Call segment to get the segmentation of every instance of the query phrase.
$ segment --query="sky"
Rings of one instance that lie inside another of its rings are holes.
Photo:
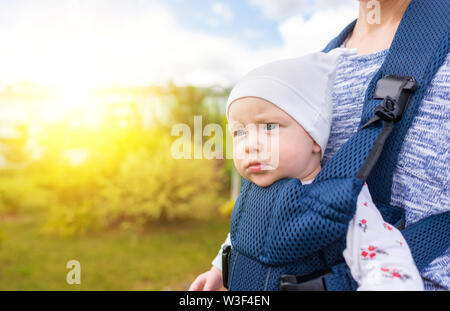
[[[267,62],[282,58],[299,56],[322,49],[345,26],[357,17],[358,0],[121,0],[1,0],[0,5],[0,84],[9,84],[25,81],[60,87],[75,85],[86,88],[107,86],[115,84],[132,86],[136,85],[163,84],[170,80],[179,85],[220,86],[229,87],[248,71]]]

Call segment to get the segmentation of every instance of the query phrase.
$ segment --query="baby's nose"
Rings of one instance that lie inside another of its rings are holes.
[[[257,153],[261,151],[261,133],[258,133],[257,129],[255,128],[250,127],[250,129],[248,129],[248,135],[247,137],[245,149],[247,153]]]
[[[252,143],[248,142],[246,145],[246,153],[252,154],[253,153],[258,153],[259,151],[259,147],[257,143]]]

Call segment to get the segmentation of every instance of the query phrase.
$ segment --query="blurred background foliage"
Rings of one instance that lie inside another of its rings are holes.
[[[166,257],[173,257],[172,269],[188,258],[193,265],[183,273],[174,275],[175,289],[185,289],[194,276],[209,266],[229,228],[229,218],[234,201],[230,197],[230,187],[233,164],[231,159],[175,159],[171,153],[172,144],[179,137],[171,136],[171,126],[181,123],[189,126],[194,140],[194,116],[202,116],[202,126],[215,122],[223,129],[223,136],[202,136],[203,143],[211,139],[225,146],[226,122],[224,106],[228,90],[177,86],[170,84],[165,87],[151,89],[152,98],[158,98],[157,105],[164,110],[145,124],[144,111],[133,97],[119,95],[120,100],[105,104],[104,112],[95,126],[87,126],[75,113],[53,122],[39,122],[39,132],[23,123],[0,123],[0,177],[0,263],[0,270],[6,277],[0,283],[0,289],[11,289],[12,283],[18,288],[66,288],[64,275],[55,285],[48,281],[47,286],[37,285],[33,277],[38,254],[49,256],[64,249],[64,241],[77,242],[85,253],[94,252],[92,248],[105,248],[105,254],[121,253],[120,238],[128,241],[143,240],[151,234],[154,245],[141,245],[142,248],[162,247],[158,239],[167,239],[167,234],[174,229],[187,229],[174,235],[174,242],[169,239]],[[161,283],[150,282],[149,274],[156,273],[146,270],[141,272],[144,283],[131,287],[154,289],[169,288],[160,275],[153,276]],[[98,288],[125,289],[118,279],[109,282],[92,283],[87,289]],[[132,260],[152,262],[154,267],[163,264],[137,250]],[[176,241],[184,234],[191,237],[193,241]],[[110,240],[110,248],[101,242],[106,234]],[[13,128],[15,135],[6,135],[4,128]],[[178,247],[185,248],[183,255],[176,253]],[[23,253],[25,247],[34,259]],[[203,256],[201,260],[194,263],[196,256]],[[102,98],[113,91],[101,93]],[[110,234],[118,234],[116,241]],[[192,233],[197,227],[203,230]],[[50,276],[54,271],[48,267]],[[205,241],[207,237],[215,239]],[[120,90],[126,93],[131,90]]]
[[[65,235],[74,235],[116,227],[124,229],[133,226],[147,226],[155,222],[172,222],[185,219],[205,219],[219,215],[219,207],[227,201],[229,194],[231,167],[231,160],[219,159],[175,159],[171,153],[172,143],[179,137],[173,137],[170,130],[174,124],[187,124],[191,129],[191,139],[194,139],[194,116],[201,116],[203,125],[212,123],[219,124],[226,132],[226,120],[221,107],[226,91],[217,94],[210,90],[193,87],[177,87],[171,83],[165,90],[165,95],[170,99],[165,117],[155,120],[150,128],[142,128],[138,113],[123,114],[122,118],[104,119],[99,126],[94,128],[75,126],[67,121],[46,124],[42,135],[37,136],[37,145],[42,148],[41,155],[32,161],[26,151],[27,131],[23,124],[18,129],[21,134],[18,139],[2,141],[3,156],[15,165],[6,165],[1,169],[0,184],[0,215],[11,215],[36,209],[48,213],[44,231],[50,234]],[[131,107],[130,111],[135,112],[132,103],[121,103],[121,107]],[[223,134],[223,141],[216,141],[219,145],[226,141]],[[212,137],[202,137],[203,142]]]

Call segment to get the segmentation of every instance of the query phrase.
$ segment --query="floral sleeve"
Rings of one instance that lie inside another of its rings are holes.
[[[367,185],[365,183],[358,198],[356,212],[354,218],[351,220],[347,234],[347,246],[343,254],[346,261],[351,270],[351,274],[358,284],[358,290],[384,290],[389,291],[398,290],[402,291],[411,290],[416,291],[423,290],[423,283],[408,246],[401,233],[398,229],[384,221],[380,213],[372,201]]]

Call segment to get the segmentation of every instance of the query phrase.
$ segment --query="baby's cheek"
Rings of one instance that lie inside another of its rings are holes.
[[[236,159],[238,158],[233,158],[234,165],[239,174],[242,176],[244,172],[242,166],[242,160]]]
[[[239,150],[239,147],[235,145],[234,144],[233,153],[233,159],[234,165],[236,169],[241,176],[244,176],[245,172],[245,168],[243,166],[245,162],[245,154],[244,150]]]
[[[300,146],[294,142],[290,145],[281,145],[279,153],[279,167],[280,173],[284,175],[285,177],[290,176],[295,176],[303,169],[304,163],[305,154],[305,150]]]
[[[235,139],[234,141],[233,139],[233,158],[236,159],[241,160],[245,158],[245,141]]]
[[[273,166],[277,166],[278,163],[280,150],[278,141],[274,140],[277,138],[272,137],[269,135],[267,136],[263,136],[263,138],[260,144],[259,154],[259,158],[261,161],[270,163]]]

